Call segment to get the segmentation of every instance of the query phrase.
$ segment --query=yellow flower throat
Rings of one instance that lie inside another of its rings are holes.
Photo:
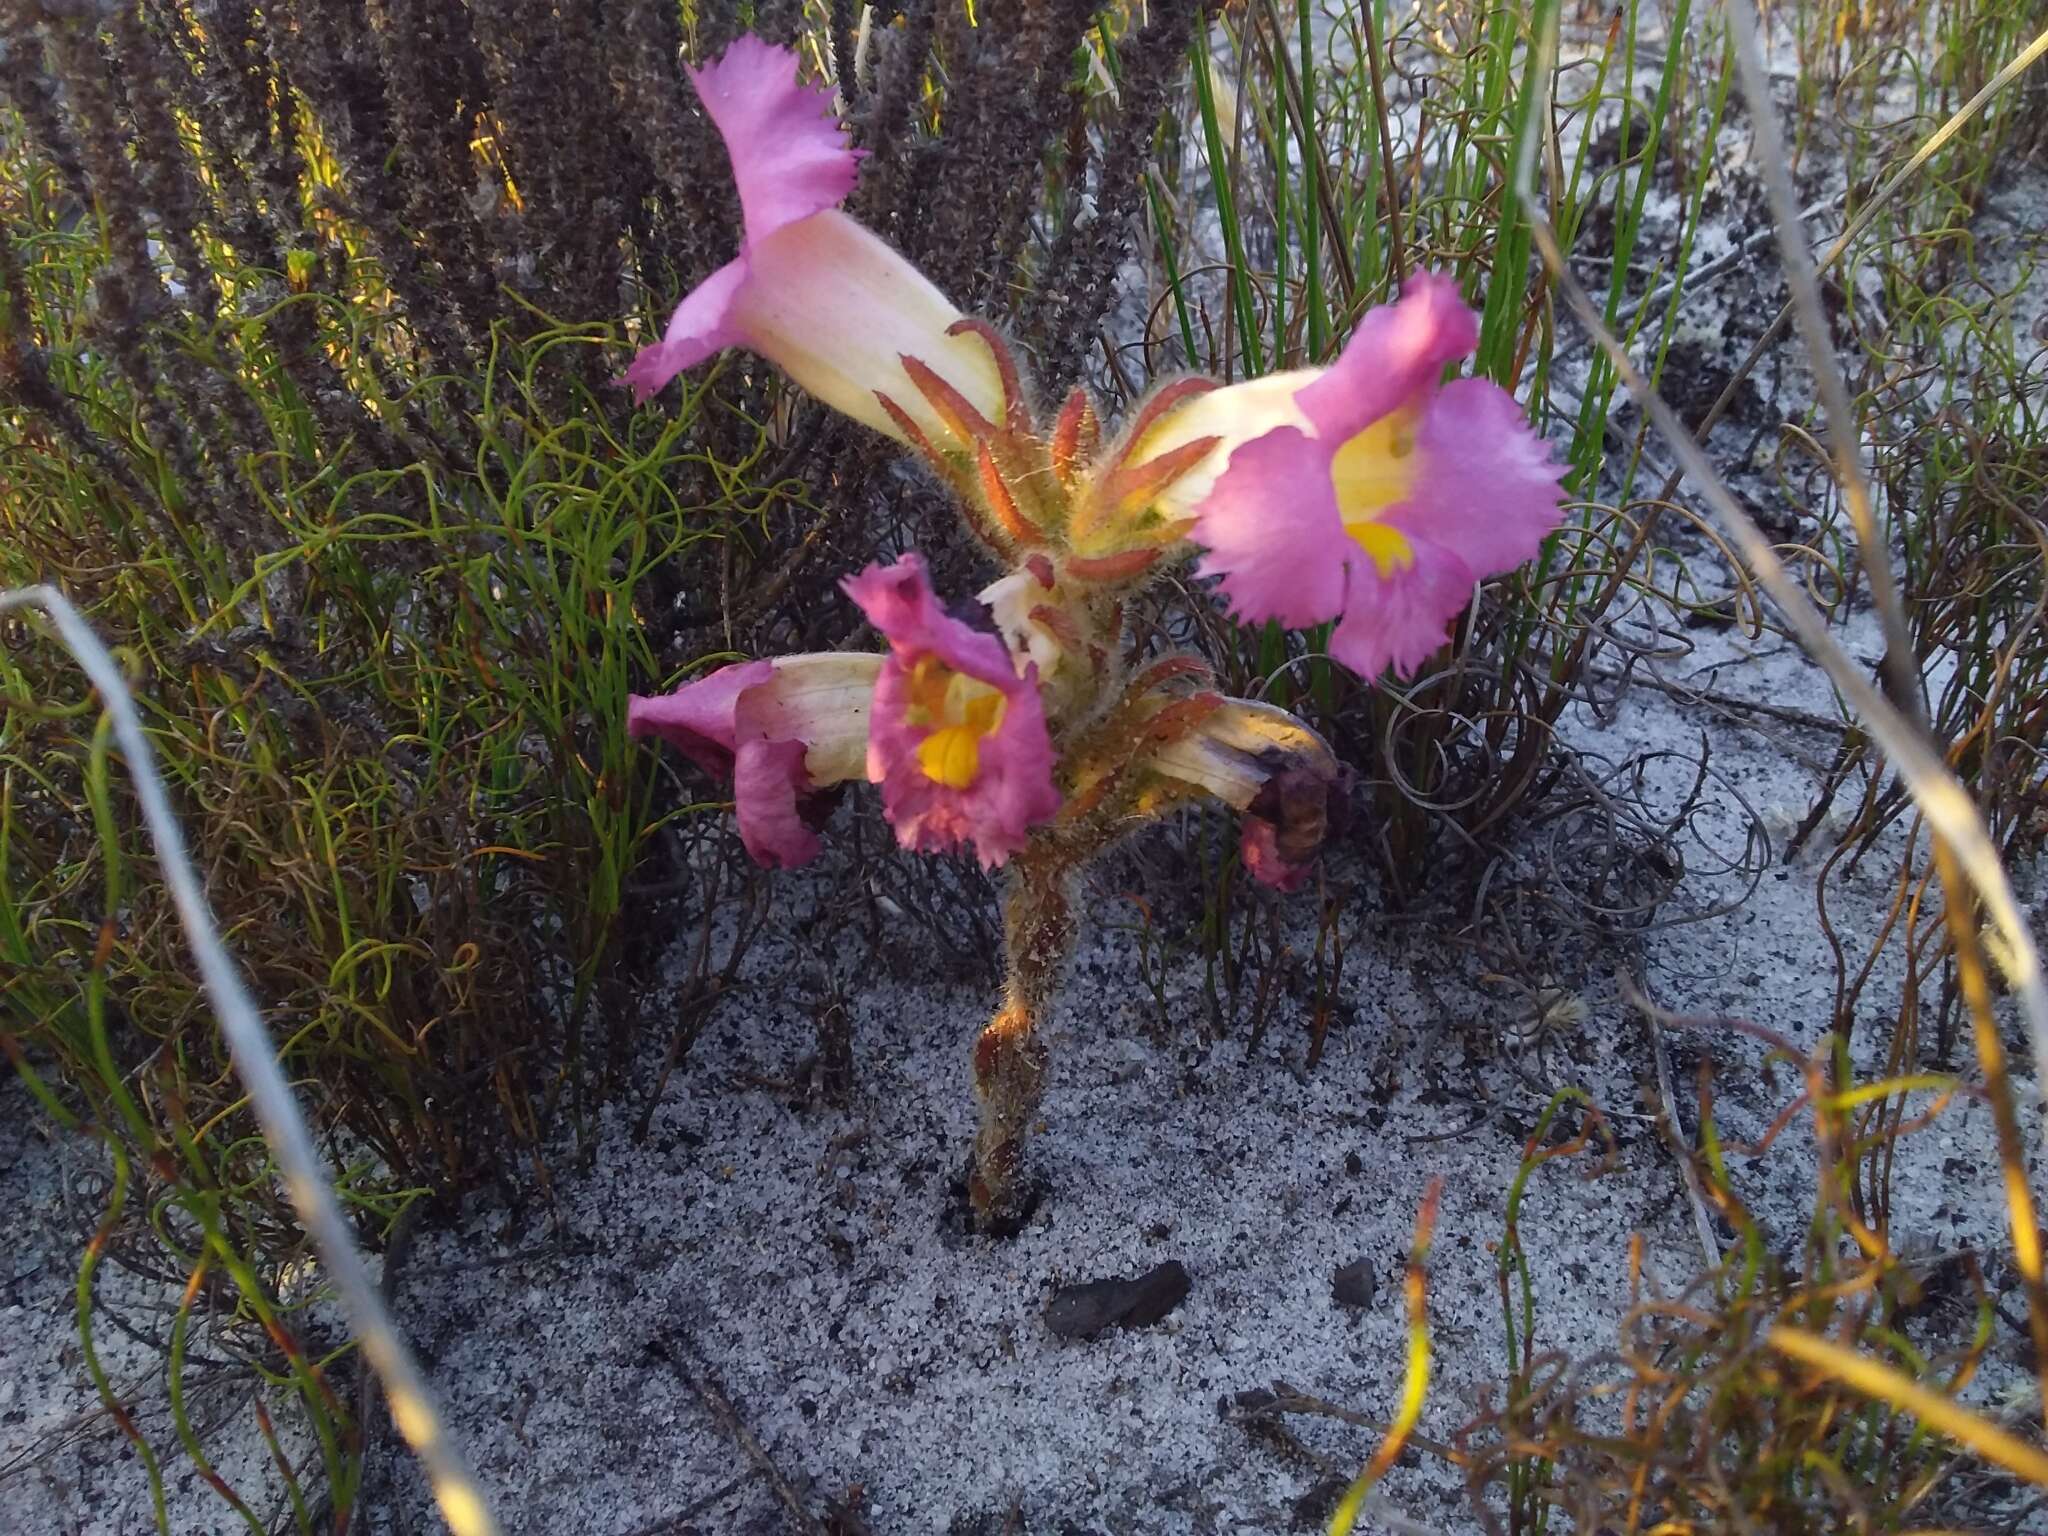
[[[930,780],[949,789],[965,789],[978,780],[982,742],[1001,725],[1007,701],[999,689],[955,671],[929,654],[913,664],[910,677],[910,705],[905,717],[910,724],[930,729],[915,751],[920,768]]]
[[[1364,549],[1383,579],[1415,564],[1414,549],[1403,532],[1380,521],[1381,513],[1410,499],[1418,469],[1414,437],[1417,412],[1403,409],[1380,419],[1347,441],[1336,453],[1332,464],[1332,480],[1346,533]]]

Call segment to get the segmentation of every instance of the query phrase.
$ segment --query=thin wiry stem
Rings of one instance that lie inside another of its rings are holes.
[[[255,1114],[282,1170],[288,1195],[325,1264],[365,1356],[382,1380],[394,1422],[424,1464],[444,1517],[458,1536],[494,1536],[498,1528],[426,1382],[385,1306],[331,1191],[331,1179],[276,1058],[272,1041],[221,939],[158,771],[130,691],[115,660],[68,598],[45,584],[0,592],[0,615],[18,608],[38,608],[50,617],[60,639],[100,694],[125,757],[162,872]]]

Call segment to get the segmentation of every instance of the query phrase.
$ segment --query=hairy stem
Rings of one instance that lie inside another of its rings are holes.
[[[982,1111],[969,1176],[969,1194],[978,1228],[1001,1235],[1015,1230],[1027,1213],[1029,1187],[1026,1153],[1031,1121],[1040,1104],[1047,1067],[1047,1048],[1037,1026],[1054,993],[1073,938],[1070,862],[1049,851],[1035,848],[1019,855],[1012,868],[1004,903],[1007,969],[1004,1004],[976,1041],[973,1056],[974,1084]]]

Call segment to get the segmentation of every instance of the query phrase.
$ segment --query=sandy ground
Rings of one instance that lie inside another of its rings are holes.
[[[1320,1066],[1306,1071],[1303,1000],[1280,997],[1256,1057],[1242,1031],[1210,1039],[1200,971],[1185,954],[1167,966],[1165,1019],[1136,977],[1130,907],[1107,881],[1052,1030],[1055,1066],[1039,1144],[1050,1195],[1022,1236],[1002,1243],[962,1235],[953,1183],[972,1124],[964,1057],[991,990],[893,979],[888,955],[849,956],[857,1081],[844,1108],[823,1108],[797,1081],[815,1044],[815,967],[785,923],[753,952],[744,995],[724,1006],[636,1143],[633,1104],[604,1118],[584,1172],[559,1171],[556,1207],[473,1205],[453,1224],[424,1226],[398,1276],[397,1304],[512,1532],[764,1532],[800,1529],[763,1465],[817,1518],[846,1504],[879,1533],[1268,1531],[1312,1526],[1333,1488],[1371,1452],[1371,1430],[1294,1417],[1278,1436],[1234,1402],[1277,1381],[1376,1418],[1389,1412],[1404,1368],[1398,1277],[1414,1213],[1431,1179],[1444,1180],[1430,1291],[1438,1370],[1423,1430],[1448,1440],[1502,1371],[1503,1328],[1493,1263],[1505,1194],[1550,1087],[1579,1085],[1608,1113],[1620,1150],[1601,1178],[1587,1158],[1540,1172],[1523,1211],[1541,1304],[1541,1345],[1581,1355],[1615,1343],[1630,1234],[1643,1234],[1650,1283],[1674,1289],[1703,1266],[1700,1236],[1673,1157],[1654,1135],[1650,1039],[1600,964],[1559,976],[1558,1007],[1486,981],[1459,947],[1382,922],[1360,893],[1336,1026]],[[1833,965],[1813,918],[1811,867],[1714,873],[1754,821],[1782,833],[1826,738],[1772,721],[1766,735],[1638,688],[1608,723],[1575,722],[1579,748],[1620,758],[1709,731],[1720,782],[1705,795],[1676,913],[1740,901],[1728,914],[1643,935],[1636,961],[1652,994],[1679,1012],[1737,1011],[1810,1044],[1825,1026]],[[33,1230],[80,1151],[54,1146],[15,1119],[1,1148],[0,1230],[31,1229],[0,1297],[0,1477],[8,1530],[120,1534],[147,1528],[147,1486],[85,1389],[70,1324],[73,1241]],[[1940,1251],[1999,1242],[1987,1115],[1964,1105],[1905,1146],[1895,1221]],[[1170,1258],[1192,1277],[1187,1300],[1155,1327],[1066,1341],[1042,1317],[1054,1287],[1143,1271]],[[1693,1127],[1695,1063],[1713,1056],[1724,1133],[1757,1134],[1793,1090],[1758,1077],[1754,1046],[1728,1031],[1669,1037],[1681,1121]],[[1793,708],[1828,709],[1811,669],[1781,649],[1739,660],[1740,643],[1710,636],[1716,687]],[[1736,1177],[1781,1248],[1795,1249],[1805,1224],[1811,1160],[1791,1138]],[[1412,1454],[1387,1482],[1390,1503],[1441,1533],[1476,1530],[1450,1468]],[[376,1459],[362,1530],[433,1529],[417,1479],[387,1443]],[[247,1488],[266,1485],[248,1403],[223,1400],[211,1445]],[[1890,864],[1875,859],[1829,908],[1844,934],[1873,933]],[[220,1504],[189,1475],[172,1492],[174,1531],[228,1529]],[[1333,1272],[1361,1258],[1376,1267],[1379,1294],[1362,1310],[1332,1300]],[[149,1403],[147,1355],[115,1337],[109,1369]],[[167,1299],[109,1271],[109,1309],[159,1310]],[[1311,899],[1285,904],[1297,948],[1313,942]],[[1985,1391],[2009,1378],[2014,1341],[2001,1336]],[[1646,790],[1650,805],[1690,787],[1690,768]],[[817,893],[792,880],[777,897],[794,914]],[[1882,970],[1869,995],[1879,1009],[1897,994]],[[858,879],[829,860],[810,883]]]

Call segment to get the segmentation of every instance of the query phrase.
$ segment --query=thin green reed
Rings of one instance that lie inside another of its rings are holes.
[[[1560,224],[1567,241],[1578,235],[1588,207],[1597,206],[1597,197],[1580,201],[1576,196],[1577,181],[1590,144],[1594,140],[1617,40],[1623,50],[1616,168],[1611,177],[1614,245],[1608,300],[1610,318],[1628,284],[1634,246],[1657,161],[1657,149],[1682,51],[1690,0],[1679,0],[1670,25],[1666,58],[1659,82],[1657,104],[1634,174],[1630,177],[1630,137],[1635,109],[1632,87],[1639,14],[1638,0],[1628,0],[1619,19],[1619,39],[1612,29],[1598,62],[1596,80],[1586,103],[1571,182],[1563,198],[1573,206]],[[1597,353],[1591,363],[1579,413],[1565,455],[1574,467],[1566,482],[1567,490],[1589,496],[1602,462],[1609,405],[1616,380]],[[1568,525],[1546,541],[1529,588],[1534,593],[1543,592],[1567,545],[1573,546],[1567,560],[1573,568],[1585,564],[1596,529]],[[1518,664],[1537,630],[1538,613],[1532,608],[1514,624],[1507,650],[1510,666]],[[1575,620],[1580,594],[1576,583],[1565,582],[1551,600],[1568,626]],[[1531,389],[1532,408],[1549,409],[1547,390]],[[1551,338],[1546,334],[1542,378],[1547,381]],[[1565,664],[1562,647],[1552,661],[1553,677]]]
[[[1676,330],[1702,218],[1703,207],[1714,166],[1713,156],[1707,152],[1716,143],[1735,75],[1732,36],[1718,16],[1709,24],[1720,55],[1698,143],[1703,149],[1691,157],[1689,182],[1654,352],[1646,375],[1653,389],[1658,386]],[[1620,487],[1624,506],[1635,487],[1648,437],[1647,427],[1639,431]],[[1637,337],[1651,305],[1647,299],[1632,319],[1625,336]]]
[[[1285,368],[1291,350],[1287,319],[1290,266],[1290,227],[1295,218],[1290,169],[1290,135],[1285,93],[1277,80],[1271,80],[1272,90],[1256,92],[1256,110],[1263,136],[1270,142],[1273,161],[1272,180],[1275,278],[1272,305],[1272,356],[1275,368]],[[1240,49],[1240,69],[1248,71],[1255,51]],[[1263,32],[1261,18],[1254,18],[1248,25]],[[1302,251],[1306,260],[1306,240]]]
[[[1391,273],[1391,256],[1382,234],[1382,204],[1391,207],[1401,194],[1401,188],[1390,180],[1383,168],[1389,163],[1395,146],[1383,140],[1392,134],[1379,76],[1368,69],[1365,82],[1354,81],[1352,116],[1358,127],[1356,165],[1362,168],[1353,218],[1359,230],[1357,268],[1362,293],[1379,293]],[[1370,60],[1376,54],[1385,54],[1386,72],[1392,68],[1389,20],[1392,0],[1364,0],[1376,25],[1370,36],[1353,21],[1351,28],[1355,57]],[[1381,49],[1373,50],[1372,37],[1381,39]],[[1356,94],[1362,85],[1366,93],[1362,98]]]
[[[1692,36],[1690,0],[1677,0],[1669,25],[1653,109],[1632,174],[1626,144],[1635,102],[1624,92],[1620,119],[1623,145],[1611,192],[1615,250],[1603,312],[1611,323],[1621,311],[1634,271],[1649,190],[1663,175],[1666,149],[1672,166],[1683,170],[1681,210],[1672,248],[1646,274],[1653,291],[1637,304],[1621,331],[1633,343],[1653,315],[1662,315],[1648,376],[1660,380],[1683,297],[1714,159],[1712,152],[1733,79],[1725,30],[1714,28],[1722,57],[1702,113],[1690,116],[1672,111],[1675,94],[1686,73],[1686,59],[1704,44]],[[1576,632],[1585,619],[1585,604],[1603,599],[1616,574],[1598,553],[1616,525],[1595,513],[1576,525],[1568,524],[1547,541],[1530,582],[1531,592],[1548,592],[1542,606],[1567,635]],[[1566,484],[1581,497],[1592,497],[1609,458],[1610,417],[1618,380],[1610,361],[1595,350],[1565,455],[1572,468]],[[1627,509],[1640,468],[1645,437],[1638,431],[1619,476],[1615,508]],[[1511,633],[1507,654],[1519,661],[1538,633],[1540,610],[1532,608],[1520,615]],[[1564,682],[1578,660],[1575,646],[1556,646],[1547,666],[1553,682]],[[1629,0],[1616,46],[1635,48],[1640,18],[1636,0]],[[1696,132],[1668,145],[1667,127],[1692,121]],[[1585,573],[1576,580],[1552,580],[1559,568]],[[1584,226],[1582,211],[1567,233]]]
[[[1217,106],[1212,54],[1207,27],[1198,27],[1190,53],[1207,158],[1210,188],[1215,201],[1228,269],[1228,295],[1235,321],[1239,354],[1236,360],[1226,357],[1215,360],[1227,377],[1238,366],[1247,378],[1264,375],[1266,367],[1257,318],[1257,305],[1245,250],[1236,194],[1231,179],[1235,157],[1228,153]]]
[[[208,1272],[207,1259],[203,1255],[191,1267],[190,1279],[174,1316],[166,1363],[167,1396],[175,1433],[189,1460],[200,1475],[240,1518],[253,1536],[268,1536],[264,1526],[239,1494],[230,1486],[206,1454],[202,1440],[192,1424],[186,1394],[185,1370],[193,1305]]]
[[[1516,199],[1496,195],[1499,209],[1491,244],[1490,276],[1485,288],[1475,371],[1512,389],[1516,383],[1517,341],[1533,281],[1528,223]],[[1493,13],[1489,34],[1484,97],[1487,120],[1498,116],[1515,73],[1512,60],[1518,51],[1524,58],[1521,87],[1514,109],[1507,164],[1518,164],[1528,142],[1549,133],[1549,123],[1539,119],[1538,104],[1549,99],[1546,87],[1532,79],[1540,53],[1523,39],[1543,34],[1553,23],[1558,0],[1534,0],[1528,9],[1526,34],[1516,23],[1516,7],[1502,7]],[[1491,163],[1481,159],[1482,168],[1491,175]],[[1475,186],[1473,202],[1483,200]]]
[[[1313,0],[1297,0],[1297,90],[1295,119],[1302,137],[1303,193],[1303,261],[1308,363],[1325,362],[1330,347],[1331,319],[1326,305],[1322,269],[1323,234],[1323,155],[1321,137],[1317,130],[1317,82],[1312,26]],[[1286,44],[1276,37],[1275,52]],[[1330,232],[1341,241],[1342,229]]]
[[[295,461],[304,403],[285,390],[256,391],[282,451],[248,480],[266,516],[290,541],[238,567],[183,514],[150,516],[88,465],[31,451],[0,555],[0,582],[34,580],[46,546],[100,551],[94,609],[126,648],[162,771],[187,812],[206,826],[235,825],[210,875],[231,900],[254,882],[276,891],[241,917],[281,1016],[295,1021],[277,1047],[288,1062],[379,1086],[367,1099],[337,1087],[338,1108],[361,1113],[390,1175],[421,1155],[458,1173],[464,1150],[435,1134],[421,1097],[418,1040],[398,1014],[397,976],[410,966],[418,985],[468,985],[423,943],[408,871],[432,863],[407,804],[462,805],[491,848],[454,860],[445,878],[470,880],[469,907],[487,911],[504,868],[543,869],[586,992],[617,919],[655,785],[634,767],[621,722],[626,688],[659,681],[633,602],[634,587],[663,559],[730,524],[728,504],[688,505],[672,490],[691,429],[691,410],[632,421],[633,442],[544,419],[531,356],[493,428],[508,459],[475,476],[424,462],[345,474],[336,462]],[[292,1422],[265,1427],[283,1452],[310,1430],[328,1503],[345,1508],[357,1473],[353,1430],[319,1363],[299,1354],[270,1287],[280,1215],[267,1161],[233,1138],[233,1105],[218,1103],[218,1047],[187,971],[162,960],[153,909],[154,880],[126,799],[112,793],[105,731],[92,733],[92,698],[63,704],[35,650],[8,646],[0,667],[0,1051],[57,1124],[88,1124],[119,1145],[125,1179],[158,1175],[209,1236],[198,1254],[153,1222],[159,1245],[230,1280],[230,1326],[265,1329],[285,1358],[266,1378],[299,1405]],[[87,351],[59,344],[48,350],[53,375],[149,483],[169,483],[118,382]],[[280,711],[365,696],[391,729],[379,752],[306,755]],[[320,595],[303,635],[309,675],[268,635],[248,654],[260,687],[193,660],[256,616],[285,636],[295,615],[272,603],[280,581]],[[25,831],[24,806],[74,805],[99,844],[97,864]],[[39,333],[64,343],[79,323],[75,285],[41,266],[30,273]],[[206,1462],[185,1406],[183,1371],[196,1312],[179,1313],[168,1431],[204,1481]],[[416,381],[404,409],[422,421],[466,410],[462,380]],[[522,710],[566,771],[543,783],[525,751]],[[759,450],[745,464],[711,466],[710,484],[738,487],[758,472]],[[320,1511],[285,1457],[278,1469],[305,1522]],[[501,1026],[443,1012],[444,1042]],[[435,628],[462,588],[471,608],[450,630]],[[456,1063],[493,1060],[483,1039],[451,1054]],[[338,1180],[337,1194],[358,1203],[361,1168]],[[80,891],[120,926],[79,913]],[[295,935],[290,945],[264,945],[272,925]],[[136,1053],[153,1053],[160,1070],[136,1074]],[[87,1301],[106,1250],[89,1254]],[[89,266],[89,241],[63,247]]]
[[[1496,1282],[1504,1320],[1510,1413],[1514,1414],[1513,1402],[1527,1396],[1536,1370],[1537,1294],[1521,1232],[1521,1212],[1529,1181],[1538,1168],[1560,1156],[1586,1148],[1597,1132],[1612,1150],[1612,1142],[1590,1096],[1577,1087],[1565,1087],[1551,1095],[1525,1142],[1523,1155],[1506,1195],[1502,1238],[1496,1253]],[[1509,1467],[1508,1500],[1518,1527],[1539,1534],[1547,1530],[1552,1505],[1542,1494],[1552,1481],[1552,1463],[1547,1457],[1517,1457]],[[1577,1105],[1583,1120],[1579,1132],[1560,1146],[1550,1144],[1549,1133],[1556,1116],[1568,1103]]]
[[[169,1526],[160,1461],[113,1385],[99,1356],[93,1323],[95,1275],[108,1242],[118,1227],[128,1203],[131,1173],[128,1155],[117,1136],[102,1137],[109,1151],[111,1179],[106,1210],[81,1259],[74,1286],[74,1323],[79,1336],[81,1354],[102,1405],[134,1448],[147,1476],[154,1522],[158,1531],[168,1536]]]
[[[1632,177],[1629,172],[1634,114],[1632,97],[1625,96],[1619,119],[1618,169],[1616,175],[1613,263],[1603,312],[1608,325],[1614,326],[1627,286],[1649,189],[1655,176],[1676,82],[1683,67],[1692,0],[1677,0],[1667,24],[1665,52],[1658,70],[1657,87]],[[1605,457],[1605,426],[1618,380],[1606,357],[1594,353],[1573,436],[1571,489],[1582,495],[1590,494]],[[1631,0],[1624,12],[1624,82],[1634,80],[1639,11],[1637,0]]]
[[[118,1231],[130,1180],[129,1147],[135,1148],[154,1168],[168,1157],[162,1130],[129,1089],[130,1078],[115,1061],[108,1015],[108,977],[114,942],[115,914],[126,902],[128,857],[114,806],[111,757],[113,716],[101,715],[94,732],[83,785],[99,842],[104,919],[86,985],[86,1007],[97,1086],[122,1123],[126,1135],[100,1132],[113,1164],[115,1182],[104,1222],[80,1264],[78,1314],[82,1352],[92,1361],[95,1386],[149,1468],[157,1529],[169,1533],[157,1456],[124,1404],[117,1403],[97,1362],[93,1341],[93,1277],[107,1242]],[[186,1164],[188,1182],[177,1189],[176,1202],[201,1224],[207,1245],[236,1284],[239,1300],[287,1358],[287,1375],[281,1379],[266,1371],[264,1376],[295,1390],[319,1442],[328,1485],[338,1502],[345,1504],[354,1479],[355,1461],[345,1446],[354,1433],[323,1375],[304,1358],[280,1323],[267,1286],[220,1222],[223,1176],[238,1149],[230,1147],[214,1159],[185,1130],[175,1111],[181,1096],[173,1087],[167,1095],[173,1142]],[[268,1150],[256,1144],[258,1172],[246,1193],[271,1183]],[[298,1530],[311,1532],[313,1518],[293,1491]]]
[[[1309,364],[1321,364],[1329,359],[1335,325],[1327,303],[1322,265],[1326,237],[1323,177],[1326,169],[1313,44],[1311,0],[1296,0],[1298,59],[1296,90],[1292,98],[1295,123],[1301,138],[1304,219],[1303,262]],[[1325,717],[1335,708],[1334,674],[1325,656],[1333,626],[1323,624],[1310,633],[1308,643],[1315,656],[1309,667],[1308,690]],[[1346,247],[1342,226],[1326,231],[1330,248],[1341,253]],[[1266,13],[1275,26],[1274,47],[1276,58],[1286,43],[1278,35],[1278,14],[1269,0]],[[1288,96],[1282,81],[1282,100]]]
[[[1194,324],[1177,252],[1178,241],[1168,219],[1165,202],[1156,173],[1148,170],[1146,174],[1146,189],[1150,214],[1153,221],[1157,244],[1168,282],[1183,351],[1183,365],[1192,368],[1200,366],[1201,354],[1196,344]]]
[[[1597,136],[1598,116],[1607,98],[1606,85],[1614,66],[1617,42],[1622,49],[1620,80],[1633,81],[1635,5],[1631,4],[1618,11],[1609,26],[1607,43],[1596,56],[1594,81],[1576,111],[1579,128],[1571,169],[1558,195],[1557,224],[1567,250],[1575,244],[1584,210],[1598,204],[1597,192],[1602,180],[1613,179],[1618,185],[1628,162],[1628,130],[1633,116],[1631,94],[1624,91],[1617,119],[1618,143],[1615,167],[1610,176],[1595,175],[1593,195],[1581,196],[1585,168]]]
[[[112,807],[108,763],[112,737],[111,721],[103,715],[92,736],[84,786],[100,854],[102,915],[86,977],[86,1006],[92,1064],[98,1072],[96,1083],[136,1146],[153,1150],[155,1139],[150,1122],[130,1092],[127,1076],[115,1061],[107,1017],[109,965],[117,939],[117,913],[124,905],[125,865],[120,834]]]

